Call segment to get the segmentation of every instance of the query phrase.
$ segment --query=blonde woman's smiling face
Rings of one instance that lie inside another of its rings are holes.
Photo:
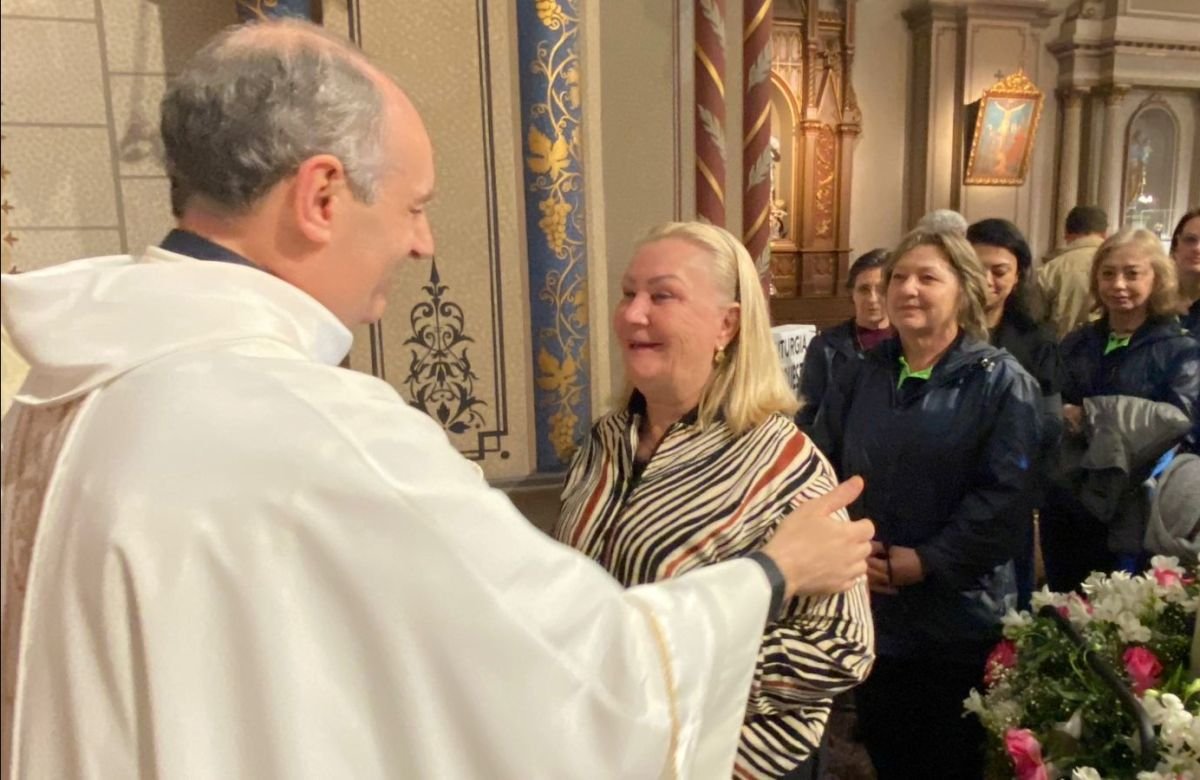
[[[637,250],[621,281],[621,297],[613,316],[613,328],[620,345],[627,379],[651,401],[656,397],[697,399],[712,372],[715,353],[729,343],[736,327],[736,304],[719,292],[709,270],[712,263],[705,250],[683,239],[669,238],[644,245]]]

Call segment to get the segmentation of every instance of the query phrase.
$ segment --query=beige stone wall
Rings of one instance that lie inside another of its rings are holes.
[[[901,13],[903,4],[887,0],[859,0],[856,17],[856,49],[854,67],[854,83],[862,115],[862,130],[854,149],[854,173],[851,196],[850,244],[856,256],[873,248],[894,246],[907,228],[903,212],[904,200],[905,150],[907,127],[905,98],[910,65],[910,47],[907,28]]]
[[[536,470],[533,451],[530,330],[528,319],[527,267],[524,243],[516,29],[512,8],[507,3],[457,0],[435,3],[396,3],[385,0],[364,0],[358,4],[363,49],[407,90],[425,118],[435,148],[436,198],[430,207],[443,303],[459,306],[462,314],[460,334],[472,340],[461,345],[475,376],[466,385],[478,404],[465,432],[450,435],[459,450],[477,457],[490,479],[521,478]],[[375,366],[402,395],[411,399],[426,375],[409,383],[412,360],[426,356],[426,350],[409,342],[426,304],[432,303],[429,262],[404,266],[395,279],[389,308],[377,332]],[[372,371],[372,341],[365,327],[357,333],[350,366],[365,371]],[[345,23],[335,14],[327,20],[334,30]]]
[[[172,224],[158,141],[158,104],[166,79],[209,35],[237,20],[232,3],[160,3],[140,0],[6,0],[0,8],[4,92],[0,120],[3,133],[4,200],[12,207],[6,210],[6,241],[10,254],[4,268],[33,269],[84,256],[135,251],[159,239]]]
[[[30,270],[85,256],[135,251],[160,240],[172,224],[158,132],[158,104],[168,77],[212,34],[237,20],[233,0],[196,3],[164,3],[138,0],[6,0],[1,7],[3,64],[4,269]],[[522,223],[515,23],[509,3],[462,0],[433,4],[366,0],[356,4],[363,47],[407,88],[424,113],[436,146],[438,197],[430,210],[437,240],[443,302],[460,306],[479,425],[451,437],[464,452],[483,452],[482,465],[490,478],[520,477],[532,473],[527,300]],[[377,369],[407,398],[412,388],[404,383],[415,348],[404,343],[413,334],[412,313],[429,299],[430,263],[414,263],[398,276],[390,309],[380,328],[375,359],[366,327],[357,332],[351,366],[366,371]],[[334,30],[349,35],[348,3],[327,3],[326,24]],[[20,377],[5,373],[5,401]]]

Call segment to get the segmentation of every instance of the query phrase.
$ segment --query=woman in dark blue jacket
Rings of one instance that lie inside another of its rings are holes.
[[[1018,228],[1007,219],[990,218],[971,224],[966,234],[979,259],[987,281],[985,312],[991,345],[1007,350],[1037,382],[1041,390],[1042,434],[1041,448],[1035,470],[1035,484],[1028,494],[1028,500],[1017,510],[1031,520],[1034,509],[1041,506],[1045,488],[1043,476],[1057,448],[1062,429],[1062,398],[1063,368],[1054,332],[1036,322],[1030,311],[1032,256],[1029,246]],[[1023,548],[1015,560],[1019,608],[1028,609],[1035,582],[1033,523],[1029,522]]]
[[[1125,395],[1174,405],[1195,422],[1200,401],[1200,344],[1184,331],[1174,313],[1178,308],[1175,270],[1154,233],[1143,230],[1125,230],[1107,239],[1097,250],[1091,273],[1091,292],[1104,313],[1100,320],[1078,328],[1064,339],[1061,348],[1066,374],[1063,393],[1064,416],[1069,434],[1080,434],[1083,427],[1083,400],[1095,396]],[[1041,524],[1043,553],[1048,583],[1054,591],[1076,589],[1091,572],[1142,568],[1139,560],[1123,560],[1109,548],[1109,529],[1093,516],[1064,488],[1053,489]]]
[[[895,334],[887,318],[883,280],[883,266],[887,258],[887,249],[876,249],[859,257],[849,268],[847,288],[851,292],[855,313],[852,318],[817,335],[808,346],[802,369],[800,390],[802,406],[796,417],[796,423],[807,432],[810,430],[832,376],[848,361],[856,360],[865,352]]]
[[[878,531],[869,571],[878,655],[872,676],[858,690],[859,719],[864,740],[881,779],[907,777],[981,778],[984,736],[977,719],[962,717],[962,700],[982,679],[986,655],[999,637],[1000,617],[1015,600],[1011,560],[1026,532],[1021,515],[1013,510],[1025,497],[1040,438],[1040,387],[1011,355],[986,343],[984,275],[972,247],[957,235],[912,233],[893,251],[885,269],[888,313],[898,335],[848,366],[831,386],[815,425],[814,439],[833,462],[840,476],[863,475],[867,488],[851,510],[854,517],[871,517]]]
[[[1183,326],[1194,337],[1200,339],[1200,208],[1193,208],[1183,215],[1173,232],[1170,247],[1171,256],[1176,265],[1181,296],[1188,307],[1183,318]]]

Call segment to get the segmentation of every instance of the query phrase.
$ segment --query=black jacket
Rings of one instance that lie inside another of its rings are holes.
[[[803,404],[796,416],[796,424],[806,431],[811,428],[824,397],[831,378],[846,362],[857,360],[860,354],[856,340],[856,321],[852,319],[822,331],[809,343],[803,363],[800,381],[800,392]]]
[[[802,367],[800,390],[802,406],[795,419],[796,424],[807,432],[811,429],[830,382],[843,365],[862,358],[862,349],[857,336],[857,324],[853,317],[843,323],[820,332],[809,344]]]
[[[865,491],[850,509],[853,518],[870,517],[882,542],[915,548],[926,573],[925,581],[902,589],[896,596],[872,594],[879,654],[903,657],[926,656],[936,652],[975,651],[994,640],[1014,583],[1001,577],[1025,536],[1022,516],[1013,509],[1025,500],[1040,441],[1040,388],[1009,353],[962,335],[938,363],[928,381],[911,379],[898,389],[900,341],[886,341],[840,373],[826,395],[812,437],[831,459],[841,479],[858,473],[866,479]]]
[[[1200,339],[1200,298],[1192,303],[1188,311],[1184,316],[1182,320],[1182,326],[1187,331],[1196,339]]]
[[[1043,459],[1048,458],[1060,441],[1063,430],[1061,396],[1065,373],[1054,332],[1025,315],[1014,311],[1007,311],[999,324],[991,333],[991,344],[1009,352],[1034,379],[1040,387],[1042,396],[1042,447]]]
[[[1060,347],[1067,374],[1062,396],[1065,403],[1079,405],[1084,398],[1105,395],[1124,395],[1173,404],[1196,422],[1200,403],[1200,342],[1185,333],[1175,317],[1149,319],[1132,335],[1129,345],[1104,355],[1110,329],[1106,318],[1079,328],[1066,337]]]

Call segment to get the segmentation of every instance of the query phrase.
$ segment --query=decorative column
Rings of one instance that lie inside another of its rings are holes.
[[[563,470],[591,424],[589,381],[589,332],[585,206],[581,142],[582,132],[578,0],[540,0],[517,4],[522,130],[525,140],[524,172],[533,369],[535,382],[534,409],[537,468],[543,473]]]
[[[722,227],[726,224],[725,201],[725,87],[724,83],[725,55],[724,0],[697,0],[695,18],[696,184],[697,214],[699,219]]]
[[[1059,172],[1057,210],[1055,236],[1059,235],[1068,212],[1077,204],[1078,193],[1081,132],[1082,92],[1074,88],[1059,89],[1058,95],[1064,107],[1061,153],[1061,164]]]
[[[235,0],[239,20],[243,22],[267,20],[273,18],[296,17],[320,23],[320,10],[321,0]]]
[[[770,86],[771,56],[772,0],[743,0],[743,62],[744,84],[743,117],[743,222],[744,227],[743,242],[754,260],[765,290],[770,287],[770,227],[772,151],[770,147],[771,125]]]
[[[1123,131],[1119,124],[1119,108],[1129,88],[1125,86],[1113,85],[1104,94],[1104,103],[1105,107],[1102,140],[1102,155],[1100,175],[1100,205],[1108,215],[1110,229],[1116,230],[1123,222],[1123,205],[1121,201],[1122,170],[1124,159],[1122,148]]]

